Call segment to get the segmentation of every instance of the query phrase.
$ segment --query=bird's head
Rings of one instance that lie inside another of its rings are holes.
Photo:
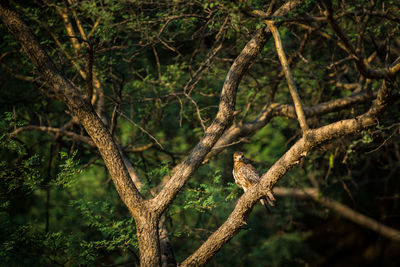
[[[233,155],[234,162],[239,162],[244,161],[244,156],[243,152],[235,152]]]

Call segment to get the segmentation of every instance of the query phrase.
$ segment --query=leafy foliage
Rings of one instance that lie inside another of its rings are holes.
[[[265,26],[263,19],[253,16],[253,10],[267,11],[271,1],[208,1],[109,1],[72,1],[10,1],[63,74],[83,91],[86,86],[87,43],[93,43],[95,99],[93,106],[124,150],[144,185],[139,190],[148,198],[170,177],[172,168],[188,155],[216,114],[221,89],[231,63],[256,31]],[[101,266],[138,264],[138,248],[135,223],[121,201],[97,150],[70,134],[87,136],[85,131],[47,85],[4,25],[0,24],[1,41],[0,105],[0,266]],[[272,216],[267,216],[263,207],[257,204],[241,232],[210,261],[212,266],[362,265],[393,264],[398,258],[398,244],[381,238],[376,234],[346,222],[327,209],[309,200],[286,197],[279,199]],[[313,186],[313,180],[318,182],[322,196],[334,199],[399,230],[399,149],[399,107],[393,104],[377,126],[356,136],[341,139],[312,152],[280,182],[279,186],[301,189]],[[226,146],[223,152],[199,168],[176,198],[166,214],[168,228],[177,261],[185,260],[228,217],[242,191],[233,183],[231,154],[237,150],[243,150],[262,174],[300,137],[297,120],[278,116],[256,133]],[[308,0],[286,16],[270,18],[280,23],[280,33],[303,104],[309,106],[363,92],[374,95],[381,84],[381,80],[370,80],[360,76],[338,38],[324,20],[322,1]],[[332,1],[338,23],[350,40],[368,59],[371,66],[387,66],[399,56],[399,4],[395,1],[376,1],[376,5],[360,1]],[[292,103],[276,52],[273,40],[269,40],[242,80],[237,93],[235,125],[253,122],[270,103]],[[366,101],[341,110],[308,118],[312,128],[361,114],[371,105]],[[62,130],[58,132],[30,130],[12,134],[17,129],[29,125],[51,127]],[[287,1],[274,1],[273,11]],[[342,85],[360,85],[353,90]],[[398,94],[398,77],[394,83]]]

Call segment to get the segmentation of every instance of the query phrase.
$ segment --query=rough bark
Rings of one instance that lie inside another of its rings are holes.
[[[141,209],[143,213],[135,217],[137,236],[139,245],[140,259],[140,266],[161,266],[161,256],[159,238],[159,234],[158,227],[159,217],[148,209]]]

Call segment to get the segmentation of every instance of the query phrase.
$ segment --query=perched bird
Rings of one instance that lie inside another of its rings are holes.
[[[233,172],[233,176],[235,180],[235,183],[245,191],[260,180],[260,176],[254,166],[252,166],[244,156],[243,152],[235,152],[233,156],[234,163]],[[272,203],[265,197],[260,199],[261,204],[266,208],[268,213],[270,213],[267,203]]]

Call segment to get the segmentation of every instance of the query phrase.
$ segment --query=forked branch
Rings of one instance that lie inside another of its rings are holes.
[[[239,199],[233,211],[225,222],[201,245],[199,249],[186,259],[181,266],[199,266],[203,265],[225,244],[236,235],[236,234],[244,224],[253,207],[260,198],[271,192],[274,185],[291,169],[298,164],[300,159],[306,156],[308,152],[322,144],[331,140],[358,132],[363,129],[370,127],[376,123],[377,118],[383,111],[387,105],[392,88],[391,84],[388,85],[384,80],[376,98],[368,112],[355,118],[336,122],[316,129],[308,130],[306,134],[300,139],[262,176],[260,182],[246,191]]]

